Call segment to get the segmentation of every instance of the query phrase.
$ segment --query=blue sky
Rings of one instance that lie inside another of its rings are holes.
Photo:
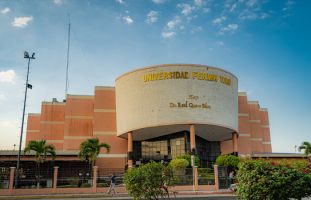
[[[234,73],[239,79],[239,90],[248,92],[249,100],[259,100],[261,107],[268,107],[269,113],[273,152],[295,152],[294,146],[304,141],[311,141],[311,88],[310,84],[311,65],[311,1],[276,0],[187,0],[181,1],[167,0],[86,0],[82,1],[66,0],[0,0],[0,149],[12,149],[14,144],[18,144],[20,130],[25,77],[26,73],[26,61],[23,57],[23,51],[36,52],[36,59],[31,62],[30,82],[33,86],[28,95],[26,112],[40,112],[40,102],[46,100],[50,101],[54,97],[64,99],[68,14],[72,25],[71,39],[69,93],[74,94],[92,94],[95,85],[113,85],[116,77],[130,70],[155,64],[170,63],[196,63],[220,67]]]

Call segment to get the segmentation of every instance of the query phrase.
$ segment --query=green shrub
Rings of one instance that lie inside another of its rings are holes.
[[[188,162],[189,163],[187,167],[190,167],[191,165],[191,154],[183,154],[183,155],[176,157],[179,159],[186,159]],[[196,166],[200,166],[200,159],[198,155],[195,155],[194,160]]]
[[[238,164],[240,163],[240,158],[236,156],[232,155],[221,155],[219,156],[218,156],[216,160],[216,164],[219,165],[230,167],[236,169],[238,168]]]
[[[130,169],[127,171],[123,179],[126,189],[130,196],[131,196],[135,199],[146,199],[150,200],[155,199],[159,199],[160,196],[164,195],[164,191],[163,188],[165,184],[169,185],[169,176],[165,176],[167,172],[165,167],[161,163],[157,163],[152,161],[152,162],[140,166],[136,168]]]
[[[169,164],[170,167],[174,170],[182,170],[186,168],[188,165],[189,167],[189,163],[186,159],[178,158],[174,158],[176,159],[171,160]]]
[[[266,161],[262,160],[247,160],[240,163],[238,173],[237,172],[238,186],[237,192],[239,198],[245,200],[260,200],[265,199],[269,200],[280,199],[291,199],[289,198],[300,199],[311,195],[311,165],[308,166],[302,165],[295,166],[283,165],[279,163]]]

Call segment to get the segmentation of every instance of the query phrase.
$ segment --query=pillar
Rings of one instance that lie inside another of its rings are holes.
[[[238,134],[235,132],[233,132],[232,135],[232,139],[233,149],[233,153],[234,155],[238,155]]]
[[[57,187],[58,173],[59,166],[58,168],[58,166],[54,166],[54,170],[53,181],[53,190],[55,191]]]
[[[219,182],[218,169],[218,165],[214,165],[214,172],[215,186],[215,190],[219,190]]]
[[[128,132],[128,168],[132,168],[133,166],[133,134],[132,132]]]
[[[196,149],[195,134],[195,128],[193,124],[191,125],[190,126],[190,141],[191,157],[191,166],[195,166],[194,157],[196,154]]]
[[[98,166],[94,166],[93,169],[93,177],[92,186],[92,190],[95,194],[96,193],[97,187],[97,182],[98,170]]]
[[[194,190],[198,190],[198,167],[196,166],[193,167],[194,179]]]
[[[14,177],[15,173],[16,169],[15,171],[16,168],[14,167],[10,167],[10,175],[9,186],[10,194],[13,194],[14,184]]]

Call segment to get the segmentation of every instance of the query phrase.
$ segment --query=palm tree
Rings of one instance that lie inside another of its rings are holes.
[[[304,141],[301,146],[298,147],[298,149],[299,151],[304,150],[304,152],[305,156],[309,157],[307,156],[311,155],[311,143],[306,141]]]
[[[40,186],[40,164],[44,163],[49,153],[51,156],[53,160],[56,156],[55,147],[52,145],[47,145],[45,140],[35,141],[33,140],[28,143],[24,150],[24,154],[28,153],[32,151],[35,152],[35,161],[37,164],[38,173],[37,180],[37,188],[41,187]]]
[[[107,153],[109,153],[110,149],[110,145],[109,145],[105,143],[99,143],[99,139],[97,138],[92,138],[90,139],[89,139],[80,144],[80,151],[78,155],[78,156],[81,160],[86,161],[93,166],[95,165],[95,162],[97,157],[100,152],[100,150],[102,147],[106,148]]]

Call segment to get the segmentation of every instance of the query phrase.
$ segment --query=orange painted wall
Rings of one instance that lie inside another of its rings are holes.
[[[56,150],[62,150],[63,146],[64,132],[64,127],[65,107],[66,103],[54,102],[42,102],[41,108],[40,129],[40,133],[43,139],[47,141],[48,144],[52,144],[55,146]]]
[[[41,108],[41,114],[29,114],[27,128],[26,143],[31,140],[35,140],[46,139],[48,144],[53,144],[57,150],[61,150],[65,151],[72,150],[79,150],[80,144],[89,138],[97,138],[102,142],[110,144],[111,148],[109,155],[104,158],[98,158],[98,163],[99,167],[116,168],[123,168],[126,162],[127,146],[127,140],[117,137],[116,132],[117,127],[116,120],[116,112],[115,87],[95,87],[94,95],[68,95],[65,102],[43,102]],[[239,117],[239,129],[238,148],[239,154],[250,154],[253,152],[271,152],[270,134],[268,114],[267,110],[261,108],[257,102],[249,102],[246,93],[239,93],[238,101]],[[232,140],[221,142],[221,150],[223,154],[231,153],[233,149]],[[100,154],[104,154],[107,152],[103,149]]]
[[[269,121],[268,117],[268,113],[267,109],[262,109],[257,101],[248,101],[246,93],[242,92],[243,93],[239,93],[238,101],[239,121],[239,127],[238,150],[239,154],[245,155],[253,153],[264,153],[262,152],[268,153],[272,152],[270,137]],[[222,154],[228,154],[233,152],[232,141],[230,140],[221,142],[221,150]]]
[[[40,132],[40,114],[28,114],[27,128],[26,135],[26,145],[29,141],[34,140],[41,140],[42,138]]]

